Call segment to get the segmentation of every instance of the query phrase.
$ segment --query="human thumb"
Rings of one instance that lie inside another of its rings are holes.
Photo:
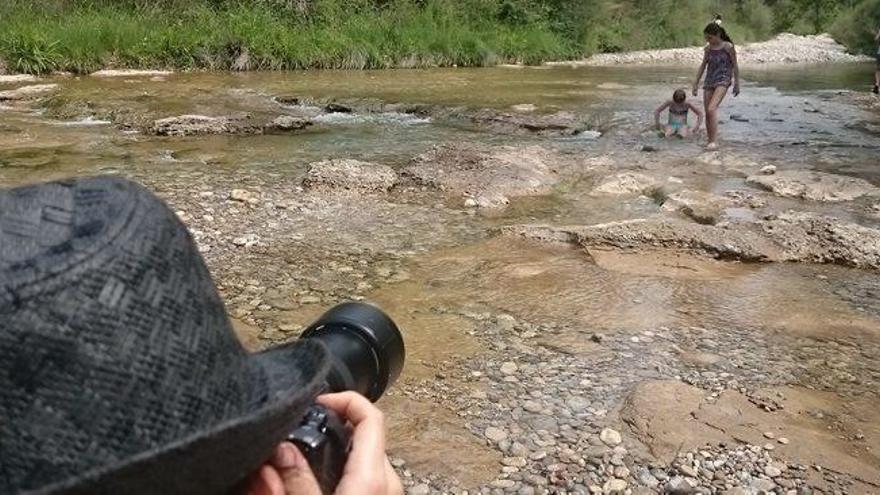
[[[287,495],[322,495],[320,487],[305,457],[292,443],[283,442],[276,450],[271,463],[278,471],[282,479]]]

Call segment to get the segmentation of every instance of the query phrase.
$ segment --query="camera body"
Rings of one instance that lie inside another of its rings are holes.
[[[405,359],[405,349],[402,335],[395,323],[382,311],[371,305],[351,302],[341,304],[329,310],[303,332],[301,338],[316,339],[322,342],[329,351],[331,363],[325,386],[325,392],[355,391],[374,402],[379,399],[386,389],[395,382],[402,370]],[[298,447],[307,460],[320,485],[322,492],[328,494],[333,492],[342,477],[350,448],[350,433],[344,421],[334,412],[318,404],[312,404],[300,424],[287,438]]]
[[[301,424],[288,436],[288,440],[295,444],[307,460],[320,486],[323,493],[332,493],[342,476],[350,447],[350,436],[345,424],[336,413],[318,404],[313,404],[308,410]]]

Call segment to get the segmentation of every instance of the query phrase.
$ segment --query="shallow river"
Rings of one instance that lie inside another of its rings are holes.
[[[402,394],[392,394],[387,404],[393,419],[393,443],[416,477],[435,486],[485,486],[498,475],[498,453],[479,439],[486,424],[506,424],[503,411],[476,413],[462,410],[476,406],[449,398],[497,386],[487,369],[515,354],[516,340],[499,348],[492,335],[480,333],[483,312],[491,322],[504,313],[551,333],[557,348],[575,349],[584,373],[595,372],[591,334],[611,335],[604,345],[616,356],[600,371],[615,378],[591,396],[597,411],[614,410],[638,380],[688,376],[706,391],[717,385],[681,359],[670,358],[661,342],[639,351],[644,339],[669,343],[669,353],[691,351],[718,357],[713,373],[732,374],[745,387],[793,386],[839,391],[880,406],[873,384],[880,378],[880,283],[875,272],[822,265],[744,264],[698,259],[670,252],[591,252],[495,237],[496,228],[516,223],[590,224],[656,215],[661,209],[651,197],[603,198],[590,195],[590,180],[572,180],[559,185],[550,195],[516,200],[500,213],[438,216],[437,225],[413,225],[401,246],[415,246],[398,267],[405,277],[376,281],[359,295],[386,306],[408,333],[409,362]],[[179,74],[154,78],[57,78],[60,90],[42,105],[0,107],[0,186],[75,175],[115,173],[187,183],[195,190],[220,190],[242,177],[271,177],[279,183],[298,183],[310,162],[331,158],[356,158],[400,167],[430,147],[447,143],[538,144],[572,155],[587,154],[623,160],[646,155],[638,150],[647,145],[658,149],[664,163],[645,162],[644,168],[684,177],[687,183],[706,191],[754,190],[740,177],[694,167],[692,159],[703,152],[691,142],[662,142],[647,130],[655,107],[692,79],[691,68],[503,68],[481,69],[219,74]],[[800,167],[860,177],[880,186],[880,116],[841,102],[840,91],[863,90],[872,65],[840,65],[746,70],[742,96],[725,101],[721,133],[729,150],[784,167]],[[376,99],[383,101],[502,109],[531,103],[538,114],[565,110],[586,116],[597,132],[571,137],[516,136],[487,132],[464,120],[437,119],[401,113],[329,114],[317,118],[314,126],[300,134],[161,138],[117,128],[93,115],[165,117],[179,115],[281,114],[286,109],[275,97]],[[834,464],[850,454],[868,466],[879,458],[880,434],[874,417],[848,418],[842,434],[861,435],[869,448],[854,454],[843,447]],[[257,319],[253,333],[260,339],[279,321],[303,323],[340,296],[334,295]],[[810,209],[876,228],[880,219],[851,204],[811,204]],[[324,242],[343,252],[342,244],[370,241],[328,228]],[[880,483],[880,473],[861,465],[838,469],[863,481]],[[853,383],[827,372],[829,360],[844,361]],[[210,267],[228,277],[227,258],[208,253]],[[837,443],[820,439],[811,448],[836,452]],[[471,451],[467,462],[451,463],[464,444]],[[320,249],[319,241],[306,238],[295,249]],[[800,208],[803,202],[779,200],[780,207]],[[268,286],[256,263],[252,277]],[[461,363],[473,356],[484,356],[485,362]],[[434,398],[446,408],[427,407]]]

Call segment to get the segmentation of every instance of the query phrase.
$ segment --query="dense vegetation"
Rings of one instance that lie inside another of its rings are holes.
[[[869,33],[880,24],[880,0],[403,0],[1,0],[0,5],[0,61],[11,71],[39,73],[55,70],[86,72],[105,66],[240,69],[357,68],[489,65],[504,62],[536,63],[545,60],[577,57],[596,52],[689,45],[701,42],[701,29],[716,11],[722,13],[729,31],[739,41],[763,39],[783,30],[805,33],[830,30],[855,50],[870,51],[873,37]]]

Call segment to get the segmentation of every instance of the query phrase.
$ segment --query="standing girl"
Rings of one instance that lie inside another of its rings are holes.
[[[706,112],[706,127],[708,138],[707,149],[713,150],[718,148],[717,142],[718,128],[718,109],[731,85],[734,97],[740,93],[739,72],[736,52],[734,44],[721,25],[721,17],[716,15],[715,20],[704,28],[705,39],[708,43],[704,50],[704,55],[693,89],[694,96],[698,95],[698,85],[705,71],[706,75],[703,86],[704,92],[704,105]]]

